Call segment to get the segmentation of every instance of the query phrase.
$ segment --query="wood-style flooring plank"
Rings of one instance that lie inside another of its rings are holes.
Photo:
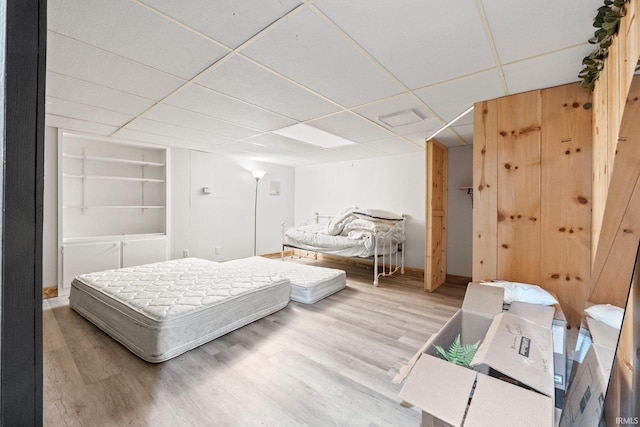
[[[447,285],[430,294],[422,292],[422,278],[398,276],[381,279],[379,287],[372,287],[370,269],[303,259],[290,261],[347,270],[347,288],[312,305],[292,302],[282,310],[163,363],[155,364],[144,362],[72,310],[64,299],[49,299],[44,306],[44,426],[51,426],[329,426],[415,426],[420,424],[420,412],[415,408],[403,407],[397,395],[402,385],[392,383],[392,379],[423,344],[460,307],[465,286]]]

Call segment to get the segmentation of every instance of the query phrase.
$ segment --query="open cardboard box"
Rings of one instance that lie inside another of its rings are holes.
[[[591,344],[587,339],[587,349],[586,354],[580,363],[576,363],[574,367],[575,372],[568,389],[559,427],[584,426],[597,426],[601,419],[605,397],[616,350],[619,334],[618,330],[592,318],[587,317],[583,323],[586,323],[586,329],[583,325],[581,333],[587,331]]]
[[[553,379],[551,330],[508,313],[502,314],[503,289],[469,283],[462,308],[427,342],[417,362],[407,377],[399,396],[404,400],[421,408],[423,414],[422,427],[439,426],[541,426],[548,427],[553,425]],[[499,375],[533,389],[527,389],[451,363],[440,359],[434,346],[439,345],[447,349],[459,333],[463,345],[472,344],[479,340],[484,340],[472,363],[477,369]],[[541,361],[530,360],[541,355]],[[531,330],[543,338],[532,335]],[[507,348],[500,348],[508,342]]]
[[[554,383],[555,387],[555,405],[557,409],[562,409],[565,394],[568,381],[567,364],[567,341],[566,318],[559,304],[553,306],[549,306],[519,302],[513,302],[508,309],[508,312],[539,324],[550,329],[552,334],[553,350]]]

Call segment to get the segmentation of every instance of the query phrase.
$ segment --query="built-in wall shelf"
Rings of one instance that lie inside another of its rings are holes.
[[[134,177],[120,176],[91,175],[79,175],[63,174],[63,177],[67,178],[84,179],[107,180],[134,181],[132,182],[150,182],[163,183],[167,182],[163,179],[141,178]]]
[[[168,156],[166,148],[145,144],[125,143],[68,133],[61,130],[58,138],[59,184],[59,243],[62,256],[59,265],[59,293],[68,294],[70,282],[75,275],[94,271],[166,260],[168,244],[167,229]]]
[[[93,161],[107,162],[127,164],[132,164],[142,166],[164,167],[165,163],[152,162],[141,160],[136,160],[119,158],[109,157],[96,156],[78,155],[63,153],[63,157],[71,159],[75,159]]]
[[[103,209],[165,209],[165,206],[145,206],[123,205],[68,205],[63,207],[65,208],[88,209],[98,208]]]

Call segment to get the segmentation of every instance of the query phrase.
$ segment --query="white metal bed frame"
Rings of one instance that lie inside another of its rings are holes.
[[[404,242],[393,242],[392,239],[384,239],[384,235],[390,232],[383,233],[373,232],[374,240],[373,271],[373,286],[379,286],[379,277],[387,277],[392,275],[399,271],[403,275],[405,272]],[[281,260],[284,261],[285,255],[285,248],[295,249],[314,253],[314,258],[317,259],[317,253],[324,253],[319,250],[312,250],[285,243],[285,234],[286,230],[284,221],[281,223],[282,233],[282,241]],[[319,224],[321,219],[325,220],[329,220],[334,217],[331,215],[321,215],[315,211],[314,216],[315,223]],[[405,215],[401,214],[403,219],[399,223],[401,227],[403,236],[405,229]],[[395,253],[391,253],[392,245],[397,245]],[[350,257],[342,256],[346,258],[352,258],[367,259],[371,258]],[[400,263],[397,262],[400,257]],[[383,259],[379,262],[380,257]],[[333,256],[340,256],[336,255],[330,254]]]

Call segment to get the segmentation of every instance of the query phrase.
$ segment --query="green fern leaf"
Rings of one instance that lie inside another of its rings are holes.
[[[443,348],[437,345],[434,346],[438,352],[443,358],[451,363],[461,366],[469,368],[472,360],[479,346],[480,341],[476,342],[475,344],[461,345],[459,333],[454,341],[446,352]]]

